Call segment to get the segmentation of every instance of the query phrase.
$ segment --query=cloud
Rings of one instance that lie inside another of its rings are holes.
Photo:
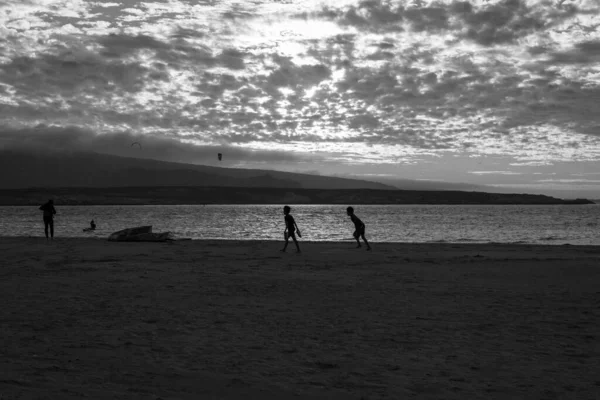
[[[511,166],[552,166],[553,164],[552,162],[546,161],[529,161],[527,162],[516,162],[508,164]]]
[[[469,171],[470,174],[481,175],[522,175],[522,173],[513,171]]]
[[[297,65],[292,61],[291,57],[285,57],[278,55],[274,55],[271,61],[275,63],[276,67],[268,76],[265,83],[268,86],[266,91],[270,93],[275,91],[273,88],[286,87],[303,90],[305,88],[311,87],[318,84],[331,76],[331,70],[326,66],[321,64],[311,65]]]
[[[566,184],[571,184],[575,183],[584,184],[600,184],[600,180],[580,179],[542,179],[544,180],[539,180],[536,182],[544,183],[549,182],[547,183]]]
[[[88,51],[82,47],[78,48],[61,49],[55,53],[41,54],[35,57],[15,57],[10,63],[0,64],[1,80],[15,88],[17,97],[29,97],[36,101],[62,95],[77,99],[81,94],[95,94],[103,98],[108,91],[123,96],[119,91],[130,92],[139,90],[148,80],[152,80],[150,73],[155,72],[137,62],[124,63],[119,61],[110,61],[93,52]]]
[[[507,43],[513,43],[520,38],[539,31],[547,29],[556,25],[579,12],[576,6],[568,5],[556,5],[549,2],[528,3],[521,0],[505,0],[498,3],[484,6],[476,10],[468,2],[455,3],[452,8],[454,15],[458,17],[460,22],[465,24],[466,28],[464,33],[465,37],[485,46]]]
[[[591,41],[586,41],[578,43],[570,50],[553,52],[550,53],[551,59],[547,62],[550,64],[588,64],[600,62],[600,40],[595,40]]]
[[[221,153],[231,162],[237,162],[241,164],[252,163],[276,163],[293,161],[298,162],[308,160],[308,156],[289,152],[248,149],[236,146],[224,145],[199,145],[183,142],[175,137],[167,137],[160,135],[141,135],[130,132],[121,132],[109,134],[97,134],[88,130],[72,126],[67,127],[40,125],[34,128],[9,129],[5,128],[0,131],[0,150],[17,150],[35,152],[96,152],[128,157],[156,159],[166,161],[199,164],[204,164],[216,158],[217,153]],[[137,146],[131,146],[135,142],[141,143],[141,149]]]
[[[163,2],[130,0],[108,3],[61,0],[56,8],[41,0],[11,3],[11,14],[1,7],[0,58],[0,124],[27,130],[39,124],[67,127],[72,126],[100,134],[131,132],[210,145],[242,145],[247,149],[307,152],[320,147],[341,162],[369,163],[393,163],[400,154],[427,154],[441,152],[510,155],[515,163],[547,163],[570,159],[597,159],[600,155],[600,90],[597,66],[600,36],[593,28],[600,22],[594,2],[513,0],[460,2],[451,0],[427,2],[375,1],[329,3],[323,8],[316,2],[285,4],[275,1],[245,4],[228,1],[195,2],[172,0]]]
[[[158,51],[168,49],[169,47],[166,43],[146,35],[139,35],[133,36],[122,34],[111,34],[99,38],[98,42],[106,49],[100,53],[103,56],[110,58],[125,58],[131,55],[131,51],[135,52],[139,50],[148,49]]]
[[[592,13],[598,8],[590,7],[581,9],[574,5],[549,2],[530,2],[519,0],[504,0],[497,2],[441,1],[433,2],[428,6],[405,5],[401,2],[364,0],[355,5],[339,8],[327,5],[316,16],[332,19],[343,26],[353,27],[363,31],[379,33],[409,32],[450,33],[456,34],[456,39],[467,39],[484,46],[511,43],[527,35],[553,27],[578,13]],[[298,16],[306,18],[306,13]]]

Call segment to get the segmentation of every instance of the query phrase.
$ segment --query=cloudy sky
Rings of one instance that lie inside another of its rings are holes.
[[[563,189],[600,196],[600,2],[596,0],[411,1],[223,0],[4,0],[0,2],[0,149],[15,146],[53,146],[218,166],[217,152],[225,153],[222,166],[304,171],[326,175],[351,175],[372,179],[400,178],[493,185],[525,193]],[[135,139],[144,145],[142,149],[130,145]]]

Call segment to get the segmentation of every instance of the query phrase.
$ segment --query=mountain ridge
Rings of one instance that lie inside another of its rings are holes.
[[[0,169],[12,173],[0,175],[0,188],[15,189],[34,187],[122,187],[161,186],[216,186],[239,187],[278,187],[328,189],[348,189],[357,188],[393,190],[397,188],[382,183],[349,178],[324,176],[271,170],[230,168],[202,165],[178,163],[151,159],[135,158],[90,152],[24,152],[13,150],[0,151]]]
[[[539,205],[562,204],[595,204],[587,199],[566,200],[558,199],[546,195],[450,191],[426,191],[367,189],[324,189],[233,187],[195,187],[191,186],[175,187],[164,186],[160,187],[66,188],[37,188],[0,190],[0,205],[38,205],[52,197],[57,205],[184,205],[217,204],[315,204],[438,204],[473,205],[496,204],[500,205],[515,204],[535,204]]]

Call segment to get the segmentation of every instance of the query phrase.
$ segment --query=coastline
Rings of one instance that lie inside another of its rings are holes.
[[[596,203],[587,199],[561,199],[543,195],[520,193],[495,193],[468,191],[440,191],[385,189],[316,189],[296,187],[246,187],[224,186],[125,186],[121,187],[60,187],[38,188],[4,189],[0,190],[0,205],[36,205],[41,199],[54,198],[58,205],[224,205],[281,205],[286,204],[307,205],[330,204],[379,205],[583,205]]]
[[[333,399],[536,398],[594,398],[600,390],[593,366],[600,352],[595,343],[600,336],[598,300],[600,247],[514,244],[373,243],[373,252],[353,248],[352,242],[300,242],[304,253],[296,254],[291,244],[286,254],[278,252],[283,242],[196,240],[155,243],[109,242],[105,239],[57,238],[48,244],[43,237],[0,237],[0,299],[5,306],[0,310],[0,325],[8,342],[0,358],[0,394],[7,398],[46,396],[63,399],[121,397],[133,399],[161,398],[249,398],[280,399],[329,398]]]
[[[504,250],[511,251],[513,246],[517,249],[527,247],[554,248],[563,248],[572,247],[582,250],[589,250],[600,249],[600,244],[554,243],[541,243],[527,242],[522,240],[511,242],[477,241],[468,241],[464,240],[454,241],[439,240],[419,242],[385,241],[379,241],[367,237],[368,242],[386,248],[390,246],[409,249],[410,247],[427,246],[442,247],[454,247],[458,246],[487,248],[491,246],[495,248],[505,248]],[[164,240],[112,241],[107,240],[111,234],[107,233],[103,236],[56,236],[54,240],[58,242],[63,241],[96,241],[113,243],[168,244],[186,242],[197,242],[215,245],[221,243],[225,246],[229,246],[235,243],[243,243],[244,245],[277,244],[276,248],[284,243],[283,239],[257,239],[235,238],[236,239],[179,237]],[[299,237],[299,243],[322,246],[343,246],[348,249],[352,249],[355,242],[355,238],[349,237],[343,240],[308,240]],[[34,235],[24,235],[6,236],[0,235],[0,243],[4,240],[27,240],[31,243],[45,242],[43,235],[38,234]],[[290,241],[289,248],[293,249],[293,241]],[[364,246],[362,239],[360,243]]]

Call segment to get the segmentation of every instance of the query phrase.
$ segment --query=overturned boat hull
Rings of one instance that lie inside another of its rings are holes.
[[[162,242],[170,240],[174,240],[170,232],[156,233],[152,233],[152,226],[142,226],[140,227],[128,228],[123,230],[112,233],[108,238],[109,241],[123,241],[138,242],[143,241]]]

